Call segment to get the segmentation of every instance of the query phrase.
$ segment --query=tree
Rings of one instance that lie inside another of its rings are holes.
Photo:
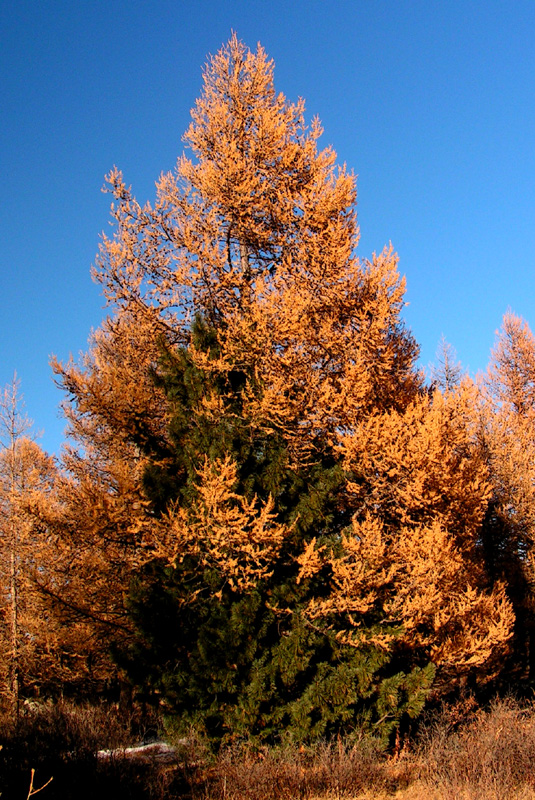
[[[298,581],[299,560],[305,543],[315,534],[333,542],[350,522],[350,511],[342,499],[346,475],[328,447],[317,462],[291,465],[288,444],[275,426],[256,430],[244,413],[241,389],[247,385],[247,376],[238,370],[221,378],[199,370],[186,349],[168,355],[161,377],[171,402],[171,443],[167,461],[151,464],[145,475],[146,492],[161,516],[151,524],[154,561],[137,578],[129,609],[140,634],[123,662],[137,683],[158,692],[169,711],[178,717],[184,731],[193,722],[215,739],[239,735],[274,739],[282,734],[306,739],[351,730],[359,717],[385,736],[406,710],[414,715],[421,707],[433,673],[431,669],[391,673],[389,655],[368,642],[357,649],[337,640],[336,632],[311,622],[306,613],[307,604],[327,589],[329,576]],[[194,326],[195,348],[212,346],[211,358],[218,358],[217,338],[199,319]],[[218,418],[210,416],[217,399]]]
[[[333,148],[318,151],[317,142],[322,130],[316,119],[309,130],[305,128],[303,101],[293,105],[273,89],[273,65],[260,47],[254,55],[235,37],[206,66],[203,93],[192,112],[192,123],[184,137],[196,161],[181,156],[175,172],[163,175],[157,185],[157,203],[140,207],[117,170],[109,174],[117,230],[114,239],[104,238],[95,276],[102,282],[107,299],[121,309],[135,305],[143,315],[154,315],[166,329],[169,342],[188,344],[193,316],[200,313],[217,332],[220,348],[219,361],[207,361],[202,351],[197,352],[200,368],[220,371],[240,367],[255,374],[264,387],[260,400],[253,396],[254,420],[272,419],[283,428],[287,419],[300,419],[300,425],[290,433],[296,452],[313,450],[316,432],[336,439],[336,431],[377,405],[402,407],[420,386],[420,377],[413,367],[418,347],[401,322],[404,284],[397,271],[397,258],[391,248],[361,264],[354,254],[359,236],[355,213],[355,177],[337,166]]]
[[[491,493],[488,470],[481,452],[475,445],[475,426],[471,417],[477,389],[466,379],[457,391],[417,397],[405,411],[374,415],[344,439],[345,466],[352,478],[347,485],[355,510],[351,528],[344,532],[343,548],[335,549],[314,543],[302,558],[302,575],[311,575],[328,563],[334,577],[334,588],[326,599],[313,598],[308,611],[315,618],[330,617],[346,631],[345,638],[357,643],[370,637],[408,665],[426,658],[438,668],[434,689],[436,694],[446,694],[469,676],[481,686],[499,674],[509,649],[514,617],[503,583],[496,581],[491,592],[487,589],[488,577],[481,560],[480,533]],[[401,635],[392,638],[391,626],[401,628]],[[378,620],[376,626],[363,626],[363,620]]]
[[[6,568],[2,570],[2,587],[4,595],[4,613],[8,619],[3,657],[3,663],[10,666],[6,677],[7,693],[13,713],[18,716],[21,691],[38,681],[44,665],[38,665],[37,653],[47,634],[39,630],[43,621],[42,604],[35,585],[34,574],[47,568],[46,548],[42,533],[27,510],[28,499],[33,492],[45,494],[49,491],[54,473],[54,463],[29,436],[33,423],[24,412],[22,397],[19,390],[20,382],[15,374],[12,382],[3,389],[0,401],[0,498],[1,520],[0,524],[2,560]]]
[[[18,468],[17,448],[21,438],[32,426],[32,422],[19,412],[18,384],[15,373],[12,383],[4,389],[0,407],[0,421],[2,428],[1,442],[5,464],[5,471],[3,492],[4,508],[4,536],[8,543],[9,580],[7,589],[10,603],[10,668],[9,689],[15,711],[18,715],[19,691],[19,585],[20,533],[15,512],[17,488]]]
[[[404,287],[393,248],[359,261],[355,177],[337,165],[333,148],[319,149],[320,123],[305,126],[303,101],[293,104],[274,91],[273,65],[260,47],[253,54],[234,36],[209,63],[185,140],[191,152],[157,182],[157,202],[140,206],[117,169],[108,176],[116,234],[104,237],[94,273],[113,309],[81,363],[54,364],[60,384],[69,392],[68,417],[77,448],[66,451],[67,470],[48,521],[78,559],[76,572],[62,590],[118,653],[135,681],[155,687],[171,709],[186,716],[196,708],[215,737],[234,731],[270,731],[291,724],[301,737],[349,729],[362,714],[373,725],[397,725],[403,713],[419,713],[437,665],[436,691],[450,692],[469,676],[492,676],[500,669],[511,634],[511,608],[498,581],[492,589],[477,557],[481,525],[490,489],[467,407],[474,390],[467,384],[431,397],[415,364],[419,348],[402,321]],[[90,572],[99,576],[91,588],[85,585]]]
[[[158,330],[146,325],[134,309],[106,322],[93,336],[90,349],[80,366],[72,361],[63,366],[53,362],[61,384],[77,402],[64,405],[70,439],[62,454],[62,470],[55,482],[53,492],[35,504],[34,512],[57,541],[55,573],[42,581],[42,588],[63,628],[71,632],[65,660],[70,666],[65,675],[66,681],[76,693],[95,693],[117,680],[117,669],[109,652],[130,638],[131,629],[124,603],[133,570],[146,560],[137,519],[146,517],[146,498],[141,487],[145,460],[141,448],[149,437],[156,442],[165,434],[165,409],[149,373],[149,366],[159,357]]]
[[[459,386],[463,375],[463,371],[461,363],[457,359],[457,355],[454,347],[442,335],[436,354],[436,363],[431,366],[431,384],[443,391],[450,391]]]
[[[533,433],[535,418],[535,338],[526,321],[508,311],[504,317],[502,327],[498,333],[488,369],[481,386],[481,441],[488,464],[492,483],[492,497],[488,508],[483,531],[484,550],[489,572],[493,580],[506,582],[516,613],[514,662],[514,670],[524,672],[524,678],[531,673],[533,662],[531,643],[535,634],[532,621],[535,598],[533,590],[534,580],[532,561],[535,541],[534,515],[535,501],[535,438]]]

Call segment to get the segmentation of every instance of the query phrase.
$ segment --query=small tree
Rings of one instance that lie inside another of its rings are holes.
[[[21,539],[20,518],[17,513],[19,496],[24,484],[24,470],[20,458],[21,444],[26,433],[31,430],[33,423],[22,411],[22,399],[19,392],[20,383],[15,373],[12,382],[4,388],[0,401],[0,445],[2,449],[2,478],[3,534],[7,548],[9,568],[9,576],[7,588],[10,611],[10,651],[9,655],[10,663],[9,691],[14,712],[18,717],[19,707],[20,667],[19,627],[20,617],[20,585]]]
[[[23,400],[19,390],[20,382],[15,375],[12,382],[3,389],[0,402],[0,504],[2,515],[0,526],[2,537],[1,544],[6,566],[4,589],[8,606],[8,638],[7,659],[9,664],[8,695],[14,712],[18,717],[21,688],[35,681],[39,683],[38,675],[41,671],[30,651],[38,652],[42,635],[38,634],[37,618],[42,626],[45,619],[33,579],[37,571],[46,569],[46,558],[38,527],[28,512],[29,499],[34,491],[45,494],[50,488],[54,473],[54,463],[32,439],[32,422],[24,412]]]
[[[430,375],[432,385],[444,392],[453,390],[460,385],[463,374],[463,369],[461,364],[457,359],[457,354],[455,348],[442,335],[436,354],[436,362],[430,366]]]

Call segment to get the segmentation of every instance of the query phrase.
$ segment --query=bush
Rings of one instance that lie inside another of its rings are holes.
[[[426,798],[439,798],[443,800],[502,800],[535,796],[535,776],[532,771],[535,760],[535,705],[521,707],[513,698],[495,700],[486,711],[480,710],[472,714],[464,724],[457,726],[452,710],[448,709],[434,720],[422,734],[418,750],[420,766],[420,778],[429,790]]]

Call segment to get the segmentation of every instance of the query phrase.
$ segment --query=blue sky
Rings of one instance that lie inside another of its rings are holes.
[[[325,130],[323,138],[358,175],[358,212],[362,235],[358,253],[365,257],[392,241],[407,281],[406,319],[421,347],[422,364],[432,361],[442,333],[471,373],[485,368],[496,331],[508,306],[535,326],[534,253],[530,246],[535,228],[535,5],[533,0],[472,2],[468,0],[270,0],[198,0],[192,4],[177,0],[5,0],[0,6],[0,237],[1,316],[0,337],[0,386],[11,380],[15,369],[21,378],[27,411],[44,434],[40,444],[56,453],[64,437],[58,407],[63,394],[54,386],[48,360],[52,353],[64,359],[85,349],[90,329],[98,326],[105,313],[99,287],[91,282],[89,272],[102,230],[108,229],[109,198],[100,192],[104,175],[114,164],[121,168],[140,202],[153,198],[157,175],[174,166],[194,101],[201,91],[201,67],[228,39],[232,30],[253,49],[259,40],[275,63],[275,86],[292,100],[305,97],[308,118],[319,114]]]

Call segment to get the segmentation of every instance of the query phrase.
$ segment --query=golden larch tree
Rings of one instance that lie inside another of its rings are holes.
[[[66,411],[74,444],[63,456],[65,470],[52,501],[42,504],[41,517],[64,543],[64,600],[94,623],[94,640],[131,635],[125,600],[131,575],[144,563],[158,558],[177,569],[191,557],[218,574],[228,590],[239,595],[270,579],[285,556],[296,580],[328,588],[299,609],[303,623],[356,647],[361,641],[394,654],[411,668],[432,661],[438,666],[437,686],[447,692],[471,674],[488,680],[499,671],[511,639],[512,611],[499,580],[491,586],[480,557],[480,533],[491,492],[488,467],[477,446],[478,430],[469,411],[476,389],[467,381],[430,395],[415,364],[419,349],[402,320],[405,287],[392,246],[364,260],[357,258],[356,177],[337,164],[334,149],[317,147],[322,130],[317,118],[307,127],[303,100],[293,103],[274,90],[273,65],[260,46],[252,53],[234,36],[205,67],[203,88],[184,139],[190,153],[180,156],[175,170],[159,177],[155,204],[140,205],[116,168],[108,176],[115,233],[103,239],[94,272],[112,309],[81,362],[53,363],[59,382],[69,395]],[[171,430],[176,409],[165,387],[165,358],[179,354],[204,386],[188,407],[188,436],[224,419],[230,426],[246,423],[248,440],[265,450],[267,441],[282,441],[283,469],[306,482],[314,467],[327,464],[341,475],[326,523],[317,509],[316,531],[296,535],[302,522],[277,503],[277,497],[239,494],[240,466],[236,452],[210,459],[208,451],[195,454],[187,504],[170,495],[163,510],[155,508],[145,486],[146,468],[156,465],[162,474],[175,468]],[[212,340],[203,347],[194,333],[204,326]],[[287,608],[272,608],[283,618]]]
[[[510,311],[504,315],[502,327],[498,333],[487,372],[482,378],[479,410],[481,422],[481,442],[488,462],[492,485],[492,499],[486,516],[483,539],[488,570],[494,580],[505,580],[517,614],[515,658],[515,667],[528,673],[532,668],[533,613],[535,606],[535,573],[534,569],[535,517],[535,338],[526,321]]]
[[[37,576],[46,574],[54,560],[47,533],[30,511],[30,500],[34,493],[44,498],[50,493],[56,474],[55,462],[32,439],[33,422],[25,415],[19,380],[15,375],[12,382],[3,389],[0,401],[0,531],[2,614],[1,666],[2,694],[8,701],[14,714],[18,716],[21,697],[46,683],[50,676],[50,655],[54,634],[53,626],[37,585]]]

